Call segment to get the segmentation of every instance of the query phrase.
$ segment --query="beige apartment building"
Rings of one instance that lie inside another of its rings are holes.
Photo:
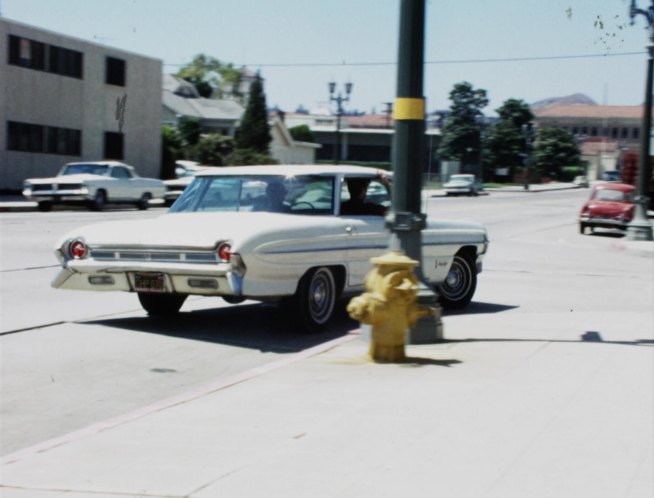
[[[571,133],[577,139],[581,152],[582,159],[586,165],[588,177],[593,180],[600,179],[604,173],[612,171],[619,171],[623,153],[629,151],[639,151],[640,146],[643,106],[619,106],[576,104],[556,104],[554,105],[533,110],[537,126],[541,128],[552,127],[561,128]]]
[[[642,122],[643,106],[620,106],[598,105],[568,104],[570,105],[557,105],[533,110],[538,127],[552,127],[563,128],[582,140],[588,138],[596,138],[601,137],[619,143],[621,148],[639,148],[640,132]]]
[[[133,165],[141,176],[159,177],[161,164],[162,62],[156,59],[88,42],[6,19],[0,17],[0,190],[19,190],[25,178],[53,176],[66,162],[116,159]]]

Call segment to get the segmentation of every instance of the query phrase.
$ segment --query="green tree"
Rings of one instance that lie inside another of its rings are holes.
[[[513,98],[505,101],[500,108],[496,109],[496,111],[501,121],[506,122],[510,124],[517,129],[521,129],[522,126],[532,121],[534,117],[529,105],[521,99],[513,99]]]
[[[201,95],[206,98],[210,98],[215,91],[218,98],[222,98],[227,94],[234,95],[237,99],[242,101],[242,96],[238,91],[239,84],[241,80],[242,73],[230,63],[224,63],[213,57],[202,54],[197,54],[190,63],[182,67],[175,75],[180,77],[193,84]]]
[[[269,145],[272,140],[268,118],[268,114],[262,80],[258,73],[255,80],[251,85],[248,103],[240,125],[237,131],[236,138],[236,144],[238,149],[249,149],[262,154],[269,154]]]
[[[230,166],[251,165],[269,165],[275,164],[279,163],[268,154],[255,151],[251,149],[235,149],[230,155],[225,158],[225,164]]]
[[[297,141],[308,142],[315,142],[315,137],[309,126],[305,125],[300,125],[289,128],[289,131],[293,139]]]
[[[233,137],[222,135],[218,133],[208,133],[200,138],[197,144],[191,148],[187,153],[187,158],[198,162],[204,165],[222,166],[226,164],[226,159],[233,151],[235,146]]]
[[[185,146],[193,146],[197,144],[200,139],[202,128],[199,118],[187,117],[181,117],[178,123],[178,130],[183,142]]]
[[[450,99],[452,103],[450,107],[451,112],[443,128],[441,141],[438,152],[441,159],[452,159],[460,161],[464,165],[477,164],[480,156],[481,136],[481,124],[482,110],[488,103],[487,92],[482,89],[476,89],[468,82],[456,83],[450,94]]]
[[[567,166],[575,166],[580,164],[580,152],[573,135],[568,131],[558,128],[542,128],[538,132],[533,152],[533,160],[535,165],[541,174],[549,176],[553,178],[559,178],[563,168]]]
[[[515,172],[516,167],[522,167],[524,160],[524,154],[526,150],[526,141],[521,127],[532,121],[534,117],[528,105],[524,101],[516,99],[507,99],[500,108],[496,109],[499,119],[487,135],[484,146],[484,161],[487,172],[485,178],[491,178],[491,171],[498,167],[509,168],[511,178]]]
[[[183,157],[183,140],[181,135],[177,129],[171,126],[164,126],[162,129],[162,153],[161,176],[162,179],[168,179],[175,178],[175,161]]]

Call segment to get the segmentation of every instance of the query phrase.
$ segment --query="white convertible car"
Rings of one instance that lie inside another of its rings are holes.
[[[140,209],[148,209],[150,200],[163,198],[167,188],[162,181],[157,179],[140,177],[132,166],[116,161],[98,161],[94,162],[78,162],[65,164],[56,177],[29,179],[24,182],[23,196],[38,203],[40,211],[48,211],[56,204],[78,204],[87,205],[92,209],[100,211],[109,203],[129,203],[134,204]]]
[[[178,312],[188,295],[219,296],[232,304],[247,299],[289,305],[306,329],[311,330],[325,325],[331,317],[337,298],[362,292],[365,275],[372,267],[369,259],[387,251],[390,237],[385,225],[384,213],[390,205],[389,181],[378,169],[352,166],[291,166],[228,167],[198,174],[167,213],[155,219],[105,222],[78,229],[63,237],[54,249],[63,267],[51,285],[63,289],[134,292],[149,315],[166,315]],[[488,241],[486,229],[480,224],[428,219],[422,234],[424,278],[438,291],[443,306],[456,308],[466,306],[473,296]]]

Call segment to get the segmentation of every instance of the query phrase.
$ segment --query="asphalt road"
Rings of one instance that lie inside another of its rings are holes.
[[[159,216],[164,210],[154,209],[146,212],[119,210],[96,213],[81,211],[56,211],[49,213],[7,213],[0,215],[0,282],[1,407],[0,450],[3,455],[143,406],[222,376],[237,374],[346,333],[358,325],[340,314],[331,328],[318,336],[303,336],[289,329],[274,308],[252,303],[230,306],[215,298],[190,299],[175,320],[149,320],[133,295],[52,290],[48,284],[58,270],[52,251],[56,239],[71,228],[103,220]],[[550,337],[553,330],[564,340],[570,334],[620,341],[623,330],[637,330],[644,312],[651,311],[653,262],[652,253],[628,246],[618,233],[609,232],[580,236],[575,216],[588,191],[573,190],[532,194],[501,194],[470,198],[429,198],[425,207],[431,216],[484,221],[489,229],[491,244],[473,303],[465,312],[444,316],[446,338],[449,319],[464,323],[467,316],[484,314],[490,320],[507,323],[505,341],[520,332],[510,328],[514,313],[533,313],[543,320],[542,328]],[[643,289],[640,293],[618,291],[626,287]]]

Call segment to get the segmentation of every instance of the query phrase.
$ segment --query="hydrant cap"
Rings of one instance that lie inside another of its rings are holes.
[[[398,251],[394,251],[378,257],[374,257],[370,260],[373,264],[381,266],[387,265],[404,267],[411,268],[419,266],[419,262],[410,258]]]

